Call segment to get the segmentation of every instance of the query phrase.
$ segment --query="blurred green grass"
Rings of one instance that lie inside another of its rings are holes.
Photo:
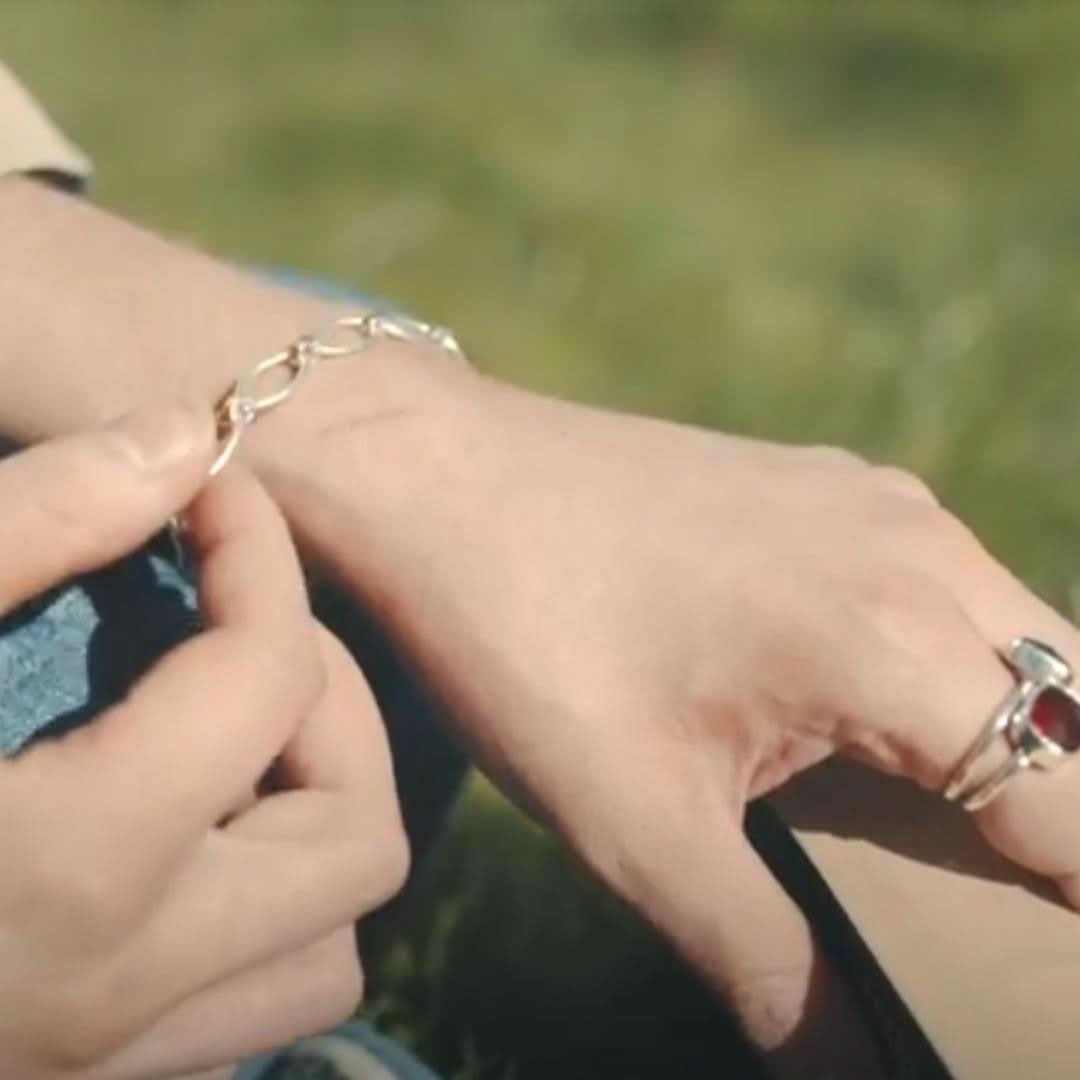
[[[1080,125],[1080,6],[1050,2],[747,0],[260,0],[7,0],[0,8],[0,48],[97,162],[96,195],[107,204],[235,259],[315,271],[391,297],[458,328],[482,366],[549,391],[782,440],[838,443],[920,470],[999,555],[1056,604],[1072,609],[1080,503],[1074,492],[1080,395]],[[571,870],[556,848],[479,787],[467,802],[379,962],[377,1011],[458,1076],[551,1076],[719,1075],[704,1048],[721,1022],[661,948]]]

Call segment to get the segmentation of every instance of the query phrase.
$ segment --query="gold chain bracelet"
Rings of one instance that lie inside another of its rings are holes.
[[[246,430],[263,415],[289,400],[309,373],[324,360],[359,355],[378,340],[395,340],[403,342],[435,345],[464,359],[464,352],[449,330],[402,315],[385,313],[366,313],[339,318],[321,333],[301,336],[283,350],[260,361],[245,374],[236,380],[215,406],[219,452],[210,469],[210,476],[218,474],[235,454]],[[260,393],[260,387],[275,376],[284,374],[284,383]]]

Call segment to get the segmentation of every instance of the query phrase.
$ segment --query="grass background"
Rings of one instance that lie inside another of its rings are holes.
[[[297,267],[382,293],[459,330],[482,366],[549,391],[777,439],[837,443],[918,469],[1037,590],[1072,610],[1080,503],[1074,490],[1080,413],[1080,7],[1063,1],[767,0],[5,0],[0,6],[0,50],[97,162],[96,195],[108,205],[235,259]],[[375,1012],[456,1077],[634,1077],[723,1075],[724,1022],[655,941],[575,874],[551,843],[475,785],[377,962]]]

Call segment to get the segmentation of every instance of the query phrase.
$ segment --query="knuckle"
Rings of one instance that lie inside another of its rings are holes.
[[[309,1020],[312,1030],[326,1030],[353,1016],[364,1000],[364,977],[351,926],[347,931],[336,934],[315,952],[307,973],[305,995],[311,1013]]]
[[[871,607],[880,613],[912,615],[923,617],[930,615],[944,605],[945,592],[926,576],[911,572],[902,567],[891,565],[877,568],[871,575],[866,592]]]
[[[283,633],[279,645],[279,654],[270,660],[277,661],[288,675],[291,691],[298,706],[305,710],[311,709],[321,701],[328,689],[328,675],[312,631],[313,624],[310,619],[302,619]]]
[[[824,467],[833,468],[867,468],[866,459],[854,452],[844,448],[825,445],[816,445],[805,448],[804,453],[811,461]]]
[[[936,503],[925,502],[909,505],[902,522],[909,544],[921,553],[939,562],[943,560],[950,565],[961,565],[983,557],[984,549],[972,530],[957,517]]]
[[[404,828],[399,825],[394,829],[392,837],[387,844],[383,859],[382,871],[385,899],[389,899],[401,891],[408,880],[412,864],[411,851]]]
[[[57,890],[61,903],[68,909],[74,922],[89,938],[110,940],[122,935],[130,921],[131,911],[131,898],[107,865],[100,861],[85,859],[76,864],[63,887]]]
[[[985,553],[981,543],[968,525],[952,514],[944,510],[939,510],[930,525],[936,538],[946,553],[964,559],[979,558]]]
[[[313,634],[307,633],[305,647],[302,652],[302,669],[303,691],[309,702],[313,705],[322,700],[329,688],[329,673],[315,642]]]
[[[411,870],[411,852],[407,836],[395,802],[391,823],[380,830],[376,841],[372,843],[371,832],[367,833],[367,851],[365,859],[352,859],[349,866],[352,876],[349,884],[354,917],[360,917],[391,899],[404,888]],[[366,815],[357,814],[357,820],[370,820],[371,807],[369,802],[365,807]]]
[[[276,736],[286,740],[295,733],[299,721],[313,711],[325,696],[329,683],[328,673],[315,644],[310,619],[296,619],[267,633],[260,634],[260,640],[252,638],[245,647],[246,661],[270,676],[262,692],[274,704],[270,714],[274,719]]]
[[[889,465],[873,466],[874,479],[881,489],[934,507],[938,506],[938,499],[926,481],[915,473],[900,467]]]
[[[361,966],[351,939],[351,933],[349,947],[342,947],[338,959],[325,974],[323,986],[323,999],[326,1004],[328,1026],[332,1026],[352,1016],[363,1002],[364,992],[364,980]]]
[[[905,570],[888,570],[874,575],[866,598],[868,625],[884,633],[884,641],[903,641],[907,649],[919,655],[930,655],[943,650],[954,651],[962,637],[964,617],[949,589],[924,574]]]

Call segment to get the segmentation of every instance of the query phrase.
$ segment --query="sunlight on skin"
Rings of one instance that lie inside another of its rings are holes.
[[[682,33],[659,26],[660,3],[597,0],[583,24],[577,0],[465,4],[428,24],[407,6],[340,5],[333,34],[305,3],[270,5],[255,22],[238,6],[193,2],[182,9],[123,0],[110,5],[7,4],[0,11],[5,53],[98,164],[97,194],[112,206],[254,264],[299,264],[390,296],[460,329],[482,365],[550,389],[772,437],[839,443],[917,467],[1008,563],[1052,599],[1073,582],[1080,504],[1051,481],[1072,476],[1080,379],[1072,312],[1080,271],[1074,227],[1079,160],[1071,137],[1070,5],[999,5],[982,12],[978,29],[944,5],[849,5],[824,21],[814,5],[683,4]],[[543,942],[551,914],[524,901],[509,919],[506,891],[527,891],[544,858],[521,839],[478,900],[473,875],[434,881],[417,923],[442,926],[467,895],[480,923],[511,923],[519,939]],[[427,958],[413,938],[396,940],[423,976],[384,982],[410,1030],[429,1033],[441,1023],[465,1040],[460,1006],[444,1007],[434,986],[464,984],[473,1022],[500,1015],[498,990],[479,991],[446,941]],[[387,263],[367,235],[388,206],[418,243]],[[448,865],[470,865],[468,850],[496,811],[474,795]],[[554,951],[535,947],[518,953],[520,986],[549,986]],[[524,1054],[554,1037],[541,991],[527,991],[528,1011],[538,1018],[513,1049]],[[558,973],[572,983],[618,936],[596,918],[594,950]],[[481,936],[468,962],[489,971],[503,963],[495,935]],[[565,1016],[565,1033],[597,1022],[593,1009]],[[236,79],[234,41],[247,42],[245,79]],[[124,80],[101,77],[122,65]]]

